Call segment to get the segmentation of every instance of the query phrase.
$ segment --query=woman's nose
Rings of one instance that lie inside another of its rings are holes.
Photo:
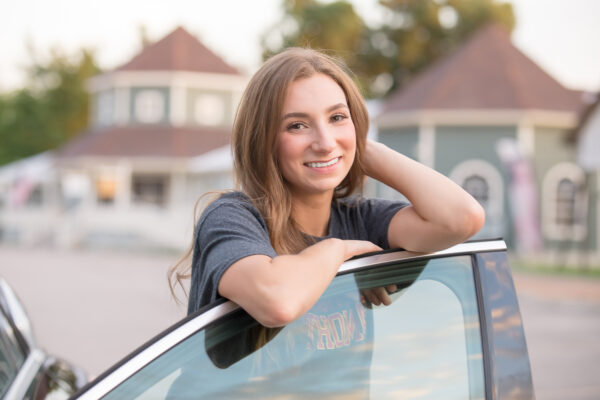
[[[327,153],[332,152],[336,145],[336,141],[333,133],[330,127],[321,125],[316,127],[313,141],[312,146],[313,150],[318,152]]]

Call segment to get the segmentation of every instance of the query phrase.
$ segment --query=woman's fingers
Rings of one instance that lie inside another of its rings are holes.
[[[398,289],[397,285],[395,284],[390,284],[385,287],[388,293],[393,293],[397,291]]]
[[[366,289],[362,291],[363,296],[372,304],[378,306],[382,304],[388,306],[392,304],[392,301],[385,287],[379,287],[377,288]]]
[[[363,254],[365,253],[374,252],[382,250],[382,248],[368,241],[354,240],[344,240],[345,248],[345,261],[357,255]]]

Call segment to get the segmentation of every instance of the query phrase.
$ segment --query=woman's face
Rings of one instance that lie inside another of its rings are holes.
[[[356,150],[356,136],[355,129],[343,90],[333,79],[323,73],[292,82],[288,88],[283,110],[277,145],[277,153],[280,169],[293,195],[300,196],[332,192],[347,175],[354,161]]]

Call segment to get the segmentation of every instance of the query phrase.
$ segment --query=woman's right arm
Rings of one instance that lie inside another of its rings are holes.
[[[272,258],[265,255],[254,255],[243,258],[232,264],[224,273],[219,283],[218,290],[220,295],[231,300],[239,305],[264,326],[271,327],[283,326],[296,320],[313,306],[335,276],[340,265],[346,260],[357,255],[382,249],[370,242],[353,240],[327,239],[308,247],[296,255],[283,255]]]

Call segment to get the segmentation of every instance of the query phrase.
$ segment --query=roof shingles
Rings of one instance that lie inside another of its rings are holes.
[[[236,69],[229,65],[218,56],[210,50],[191,34],[180,26],[171,33],[159,41],[147,46],[137,55],[131,60],[125,64],[117,68],[117,71],[127,71],[131,70],[140,71],[186,71],[223,74],[238,75],[241,73]]]
[[[228,144],[230,140],[230,129],[214,128],[187,128],[183,127],[135,125],[131,126],[117,126],[82,134],[70,142],[59,151],[59,156],[63,158],[90,156],[115,157],[164,157],[187,158],[197,156]]]
[[[508,32],[496,25],[489,25],[478,32],[455,52],[440,60],[418,76],[404,88],[390,95],[385,104],[383,113],[398,111],[430,109],[536,109],[556,111],[580,111],[582,106],[581,92],[565,88],[515,47],[511,42]]]

